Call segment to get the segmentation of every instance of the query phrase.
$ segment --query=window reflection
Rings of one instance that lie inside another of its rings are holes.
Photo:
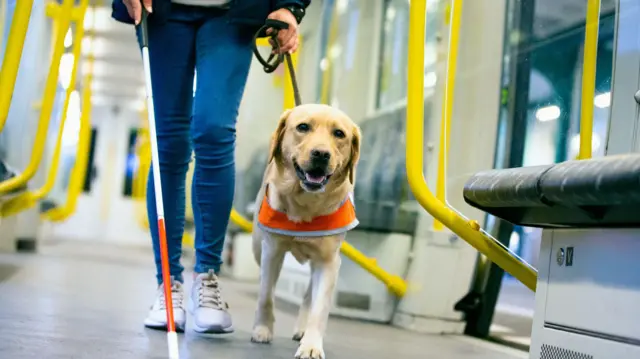
[[[379,78],[376,104],[376,108],[385,108],[406,99],[409,13],[409,0],[385,0],[381,33],[381,43]],[[437,39],[443,22],[445,1],[434,0],[427,3],[425,50],[425,75],[424,84],[425,88],[431,88],[435,86],[437,79],[435,69],[437,50]]]

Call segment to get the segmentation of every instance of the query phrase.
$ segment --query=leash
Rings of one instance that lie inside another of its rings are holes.
[[[289,28],[289,24],[278,20],[268,19],[265,23],[256,33],[253,40],[253,52],[257,59],[262,65],[265,72],[270,73],[274,72],[282,62],[286,60],[288,71],[290,76],[293,89],[295,104],[297,106],[301,105],[302,103],[295,72],[290,53],[282,54],[280,52],[280,45],[277,39],[277,37],[279,30],[285,30]],[[262,56],[258,49],[257,40],[264,37],[270,37],[272,41],[272,52],[266,60]],[[267,29],[272,29],[272,34],[267,34]]]

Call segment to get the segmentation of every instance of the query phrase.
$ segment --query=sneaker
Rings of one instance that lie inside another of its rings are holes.
[[[217,334],[230,333],[234,331],[230,314],[228,311],[229,307],[222,297],[220,287],[220,281],[212,269],[207,273],[198,274],[194,281],[191,293],[190,304],[191,313],[194,317],[194,331],[201,333],[208,333]]]
[[[147,317],[144,322],[145,327],[154,329],[167,330],[167,326],[166,305],[163,285],[161,284],[158,288],[155,301],[150,310]],[[177,332],[184,332],[186,321],[186,315],[184,305],[184,293],[182,283],[173,280],[172,293],[172,300],[175,326]]]

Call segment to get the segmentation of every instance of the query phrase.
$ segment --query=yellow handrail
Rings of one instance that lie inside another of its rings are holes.
[[[87,166],[89,154],[89,148],[91,137],[91,99],[92,95],[91,86],[93,76],[90,73],[85,76],[82,92],[82,110],[80,120],[80,124],[79,141],[77,147],[75,163],[71,174],[67,192],[66,202],[61,206],[54,208],[43,213],[43,217],[52,221],[61,221],[66,219],[75,212],[78,198],[82,192],[86,178]]]
[[[490,235],[481,229],[477,221],[470,221],[441,202],[429,189],[425,181],[423,171],[424,133],[424,55],[426,0],[411,0],[410,7],[408,65],[406,152],[406,168],[409,185],[417,200],[433,217],[441,222],[452,231],[532,290],[536,289],[537,274],[534,268],[529,265]]]
[[[8,37],[1,69],[0,70],[0,132],[2,131],[6,123],[20,63],[29,22],[33,5],[33,0],[21,0],[16,2],[16,6],[12,17],[11,26]],[[2,5],[3,13],[3,20],[6,14],[6,8],[7,4]]]
[[[453,0],[450,9],[450,18],[446,20],[450,25],[449,41],[448,45],[445,87],[445,94],[443,100],[438,164],[436,190],[436,196],[441,202],[446,203],[446,190],[447,164],[449,148],[451,121],[453,109],[457,68],[458,48],[462,9],[462,0]],[[439,220],[434,220],[434,230],[439,231],[444,229],[443,225]]]
[[[596,66],[600,8],[601,0],[588,0],[587,7],[585,30],[585,38],[583,60],[581,103],[580,138],[579,159],[590,159],[592,155],[593,119],[596,73]]]
[[[0,209],[0,216],[5,217],[16,214],[32,207],[49,193],[54,186],[57,174],[61,152],[64,127],[66,121],[69,102],[71,94],[75,91],[78,66],[81,54],[82,44],[82,40],[84,36],[84,17],[89,0],[81,0],[78,13],[73,12],[65,13],[64,11],[58,12],[59,20],[72,17],[73,16],[76,23],[76,32],[73,47],[73,54],[74,62],[72,70],[70,83],[67,89],[62,111],[55,148],[45,183],[43,186],[36,190],[23,193],[3,203]],[[45,97],[43,102],[47,103],[50,99],[52,103],[55,96],[55,92],[46,95],[53,97],[49,99]],[[35,144],[40,145],[44,146],[44,144]]]
[[[6,8],[8,5],[7,1],[2,0],[4,1],[0,1],[0,49],[4,48],[3,47],[4,37],[4,30],[6,15]]]
[[[54,7],[60,7],[60,16],[57,23],[57,31],[55,41],[53,45],[53,53],[43,95],[42,107],[34,141],[34,145],[30,161],[25,170],[18,175],[0,183],[0,195],[9,192],[22,186],[35,175],[42,159],[48,133],[49,122],[53,108],[57,86],[60,62],[62,56],[64,51],[64,38],[70,25],[74,0],[64,0],[62,5],[51,3],[47,4],[47,8]]]

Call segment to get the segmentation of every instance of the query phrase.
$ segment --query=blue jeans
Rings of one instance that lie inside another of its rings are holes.
[[[240,25],[228,23],[225,9],[173,5],[169,21],[161,25],[149,22],[149,49],[159,156],[170,268],[171,275],[178,281],[183,281],[183,267],[180,262],[185,218],[185,180],[193,149],[195,153],[195,167],[192,185],[192,203],[195,225],[196,273],[205,273],[212,269],[218,273],[222,262],[221,254],[234,194],[235,170],[234,154],[236,133],[235,124],[251,61],[252,32]],[[150,171],[147,187],[147,206],[156,264],[158,284],[162,282],[160,257],[153,175]],[[196,93],[193,97],[194,70],[197,70]]]

